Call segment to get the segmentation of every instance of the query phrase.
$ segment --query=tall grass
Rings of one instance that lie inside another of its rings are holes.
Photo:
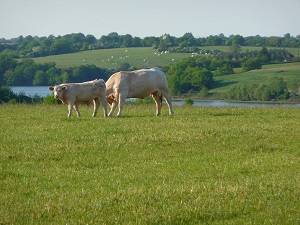
[[[67,119],[67,108],[62,105],[49,106],[45,105],[11,105],[1,104],[0,109],[0,224],[300,224],[300,192],[300,119],[299,108],[251,108],[175,107],[175,116],[169,117],[165,105],[161,117],[155,117],[155,105],[139,105],[129,104],[125,107],[123,117],[104,118],[102,115],[92,119],[92,107],[81,107],[82,117]]]

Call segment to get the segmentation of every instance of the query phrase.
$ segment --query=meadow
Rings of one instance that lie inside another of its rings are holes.
[[[278,77],[282,77],[287,83],[289,90],[293,90],[298,89],[297,92],[299,92],[300,80],[300,62],[294,63],[272,64],[267,65],[263,65],[262,69],[253,70],[248,72],[242,73],[237,70],[236,69],[235,74],[226,75],[217,77],[214,77],[216,84],[215,88],[211,89],[211,93],[216,96],[220,96],[236,85],[241,84],[266,84],[270,78],[275,76]]]
[[[110,49],[94,50],[77,52],[77,53],[57,55],[44,57],[34,58],[33,59],[36,63],[55,62],[58,68],[66,68],[88,64],[93,64],[97,66],[102,68],[115,69],[119,67],[123,63],[128,63],[132,66],[136,68],[142,68],[161,67],[180,60],[187,57],[191,56],[191,54],[185,53],[158,53],[156,49],[148,47],[144,48],[138,47],[140,48],[122,48]]]
[[[118,68],[121,64],[125,62],[136,68],[141,68],[162,67],[180,61],[184,58],[190,57],[193,55],[190,53],[159,53],[156,49],[149,47],[134,47],[132,48],[125,48],[107,49],[95,50],[83,51],[69,54],[65,54],[49,56],[45,57],[33,58],[36,63],[55,62],[58,68],[66,68],[88,64],[93,64],[99,67],[103,68],[114,69]],[[200,49],[207,50],[217,50],[227,52],[230,50],[230,46],[204,46]],[[254,47],[242,46],[241,51],[257,51],[261,50],[261,47]],[[284,48],[296,56],[300,55],[299,54],[299,48]],[[273,47],[268,49],[274,49]]]
[[[63,105],[52,105],[0,104],[0,224],[300,224],[300,114],[298,108],[250,108],[174,106],[175,115],[171,117],[164,105],[161,117],[155,117],[155,106],[151,104],[129,104],[125,106],[123,117],[104,118],[100,112],[97,118],[92,118],[92,107],[81,106],[82,117],[67,119],[67,108]]]

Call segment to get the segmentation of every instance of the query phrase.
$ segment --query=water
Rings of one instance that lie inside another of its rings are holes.
[[[11,89],[14,93],[19,94],[21,92],[28,96],[33,97],[34,95],[38,95],[42,97],[47,97],[45,96],[53,94],[48,88],[48,86],[12,86]]]
[[[274,102],[268,103],[248,102],[235,102],[217,101],[194,101],[194,106],[203,106],[222,107],[292,107],[296,108],[300,107],[300,104],[282,103],[278,103]],[[175,100],[174,102],[173,100],[173,105],[177,105],[180,106],[184,105],[184,101],[182,100],[178,100],[180,101]]]
[[[237,102],[215,101],[194,101],[194,106],[199,106],[226,107],[293,107],[300,108],[300,104],[278,103],[267,103],[245,102]],[[33,97],[36,94],[42,97],[47,97],[45,96],[54,94],[52,92],[48,90],[48,86],[13,86],[11,88],[13,92],[17,94],[21,92],[26,94],[25,95]],[[184,105],[184,100],[174,100],[172,104],[180,106]]]

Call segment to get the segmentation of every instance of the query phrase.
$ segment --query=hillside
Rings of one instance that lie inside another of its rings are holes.
[[[75,53],[50,56],[45,57],[33,58],[36,63],[55,62],[58,68],[65,68],[82,65],[89,64],[93,64],[98,67],[111,69],[115,69],[119,67],[122,63],[129,63],[132,67],[136,68],[140,68],[161,67],[180,60],[186,57],[192,56],[188,53],[157,53],[157,50],[152,48],[118,48],[114,49],[107,49],[97,50],[83,51]]]
[[[244,73],[239,73],[222,76],[214,78],[216,83],[216,88],[212,89],[211,92],[214,96],[220,96],[231,88],[235,85],[240,84],[259,84],[267,82],[270,77],[274,76],[283,77],[285,81],[287,81],[288,86],[289,90],[293,90],[298,89],[299,93],[300,79],[300,63],[299,62],[295,63],[290,63],[276,64],[266,65],[262,67],[262,69],[255,70]]]
[[[70,54],[66,54],[44,57],[34,58],[35,63],[55,62],[58,68],[66,68],[88,64],[92,64],[102,68],[117,69],[123,63],[129,63],[131,67],[136,68],[162,67],[179,61],[184,58],[193,56],[189,53],[158,53],[156,49],[150,48],[118,48],[114,49],[108,49],[84,51]],[[300,79],[300,63],[287,63],[283,64],[276,64],[263,66],[263,68],[245,73],[239,73],[239,69],[235,69],[236,74],[224,75],[226,76],[215,77],[215,87],[209,91],[213,97],[221,97],[223,93],[224,93],[237,84],[257,84],[266,82],[270,77],[275,76],[283,77],[287,81],[289,89],[294,90],[299,89]],[[229,51],[229,47],[221,46],[211,46],[209,47],[203,47],[203,50],[212,50]],[[248,51],[259,50],[259,47],[242,47],[241,51]],[[290,48],[289,51],[295,55],[297,49]]]
[[[177,62],[184,58],[192,56],[192,54],[188,53],[158,53],[156,49],[149,47],[139,47],[135,48],[122,48],[106,49],[96,50],[82,51],[74,53],[57,55],[50,56],[44,57],[32,58],[36,63],[55,62],[58,68],[68,68],[70,67],[88,64],[93,64],[98,67],[111,69],[115,69],[119,67],[122,63],[129,63],[132,67],[137,68],[141,68],[160,67],[168,65],[171,63]],[[221,51],[228,52],[231,46],[203,46],[202,49],[206,51],[210,50],[217,50]],[[240,51],[251,51],[260,50],[262,47],[255,47],[243,46]],[[299,49],[293,48],[284,48],[297,57],[299,53]],[[270,49],[275,49],[273,48],[267,48]]]

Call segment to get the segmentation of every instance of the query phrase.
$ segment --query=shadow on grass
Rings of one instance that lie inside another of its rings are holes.
[[[239,83],[237,82],[232,82],[234,81],[230,82],[216,81],[214,81],[214,87],[212,88],[219,88],[228,86],[234,84]]]

